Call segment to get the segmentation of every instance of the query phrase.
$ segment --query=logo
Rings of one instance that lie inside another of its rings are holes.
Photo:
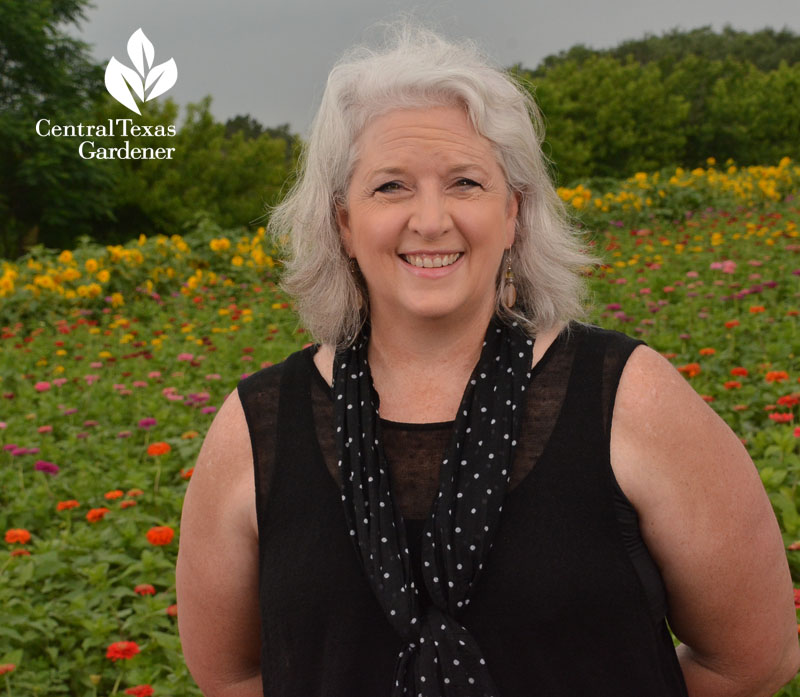
[[[177,80],[177,68],[174,58],[153,67],[155,52],[154,46],[139,27],[130,37],[127,44],[128,55],[136,70],[130,68],[112,57],[107,66],[105,73],[105,86],[112,97],[139,116],[141,113],[133,95],[137,96],[142,103],[160,96],[173,87]]]

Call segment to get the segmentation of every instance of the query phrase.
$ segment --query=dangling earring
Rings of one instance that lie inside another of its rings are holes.
[[[504,281],[504,286],[502,292],[502,301],[504,306],[509,310],[514,307],[517,297],[517,292],[514,283],[514,275],[511,267],[510,254],[510,250],[508,250],[506,254],[506,267]]]

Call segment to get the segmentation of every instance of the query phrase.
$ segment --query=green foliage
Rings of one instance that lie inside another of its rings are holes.
[[[648,34],[642,39],[628,40],[608,49],[593,49],[581,44],[574,46],[567,50],[544,58],[534,71],[534,75],[542,75],[559,64],[570,61],[581,63],[592,56],[609,56],[623,61],[630,57],[642,64],[655,62],[668,74],[678,62],[690,55],[696,56],[704,62],[723,62],[727,60],[755,65],[761,71],[775,70],[782,61],[791,65],[800,62],[800,37],[788,28],[778,31],[768,28],[753,32],[738,31],[728,25],[718,34],[709,25],[688,31],[674,29],[657,36]]]
[[[184,120],[174,137],[137,136],[136,147],[175,147],[172,159],[128,160],[111,160],[114,182],[111,191],[114,225],[94,228],[92,238],[105,242],[120,242],[142,234],[182,234],[186,221],[205,216],[224,228],[245,227],[262,222],[266,207],[277,202],[284,182],[289,176],[294,160],[285,140],[272,138],[268,131],[249,138],[240,130],[226,138],[225,126],[215,121],[209,111],[211,100],[208,96],[200,104],[188,104]],[[177,106],[169,99],[142,104],[142,116],[133,121],[139,125],[170,127],[177,119]],[[99,105],[93,117],[98,124],[110,119],[129,118],[130,112],[107,96]],[[106,147],[121,147],[125,139],[118,133],[115,137],[95,140]]]
[[[552,149],[552,158],[562,181],[588,176],[617,176],[621,173],[653,169],[664,163],[677,161],[682,154],[685,138],[680,127],[688,114],[688,106],[684,99],[671,93],[666,87],[658,67],[653,65],[643,67],[632,61],[622,63],[613,58],[591,57],[580,66],[575,62],[564,62],[553,69],[535,85],[535,96],[548,122],[547,142]]]
[[[0,256],[16,256],[23,248],[47,237],[50,230],[73,230],[75,235],[89,232],[94,223],[107,223],[109,219],[108,172],[100,163],[80,161],[66,144],[38,136],[33,127],[39,118],[78,119],[103,89],[102,70],[89,60],[86,45],[65,35],[60,27],[81,20],[86,0],[29,0],[23,2],[0,0],[0,164]]]

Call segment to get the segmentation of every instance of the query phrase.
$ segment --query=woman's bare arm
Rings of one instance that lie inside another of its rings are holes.
[[[613,416],[611,457],[613,469],[620,485],[638,511],[643,539],[661,570],[667,590],[670,626],[683,644],[678,651],[690,697],[768,697],[793,677],[800,663],[792,585],[779,528],[756,469],[738,438],[665,359],[646,347],[638,347],[628,361],[620,383]]]
[[[206,697],[262,697],[260,666],[260,632],[258,598],[258,542],[255,512],[253,461],[248,430],[237,392],[235,390],[224,403],[213,422],[203,444],[184,502],[177,569],[178,621],[185,660],[190,671]]]

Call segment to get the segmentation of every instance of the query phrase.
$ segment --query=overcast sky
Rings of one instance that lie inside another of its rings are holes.
[[[94,59],[107,63],[112,56],[130,66],[126,48],[128,37],[140,27],[155,46],[155,66],[174,57],[178,68],[178,83],[166,94],[182,105],[212,94],[212,113],[221,121],[238,114],[250,114],[267,127],[289,122],[293,131],[304,134],[317,107],[329,68],[348,46],[374,35],[373,25],[407,10],[451,36],[466,36],[475,40],[501,64],[533,67],[544,57],[580,43],[596,48],[612,47],[622,41],[679,28],[689,29],[710,25],[718,30],[728,23],[736,29],[788,28],[800,34],[800,0],[540,0],[456,0],[414,4],[388,0],[296,0],[289,2],[182,0],[94,0],[96,6],[87,12],[87,20],[69,31],[91,45]]]

